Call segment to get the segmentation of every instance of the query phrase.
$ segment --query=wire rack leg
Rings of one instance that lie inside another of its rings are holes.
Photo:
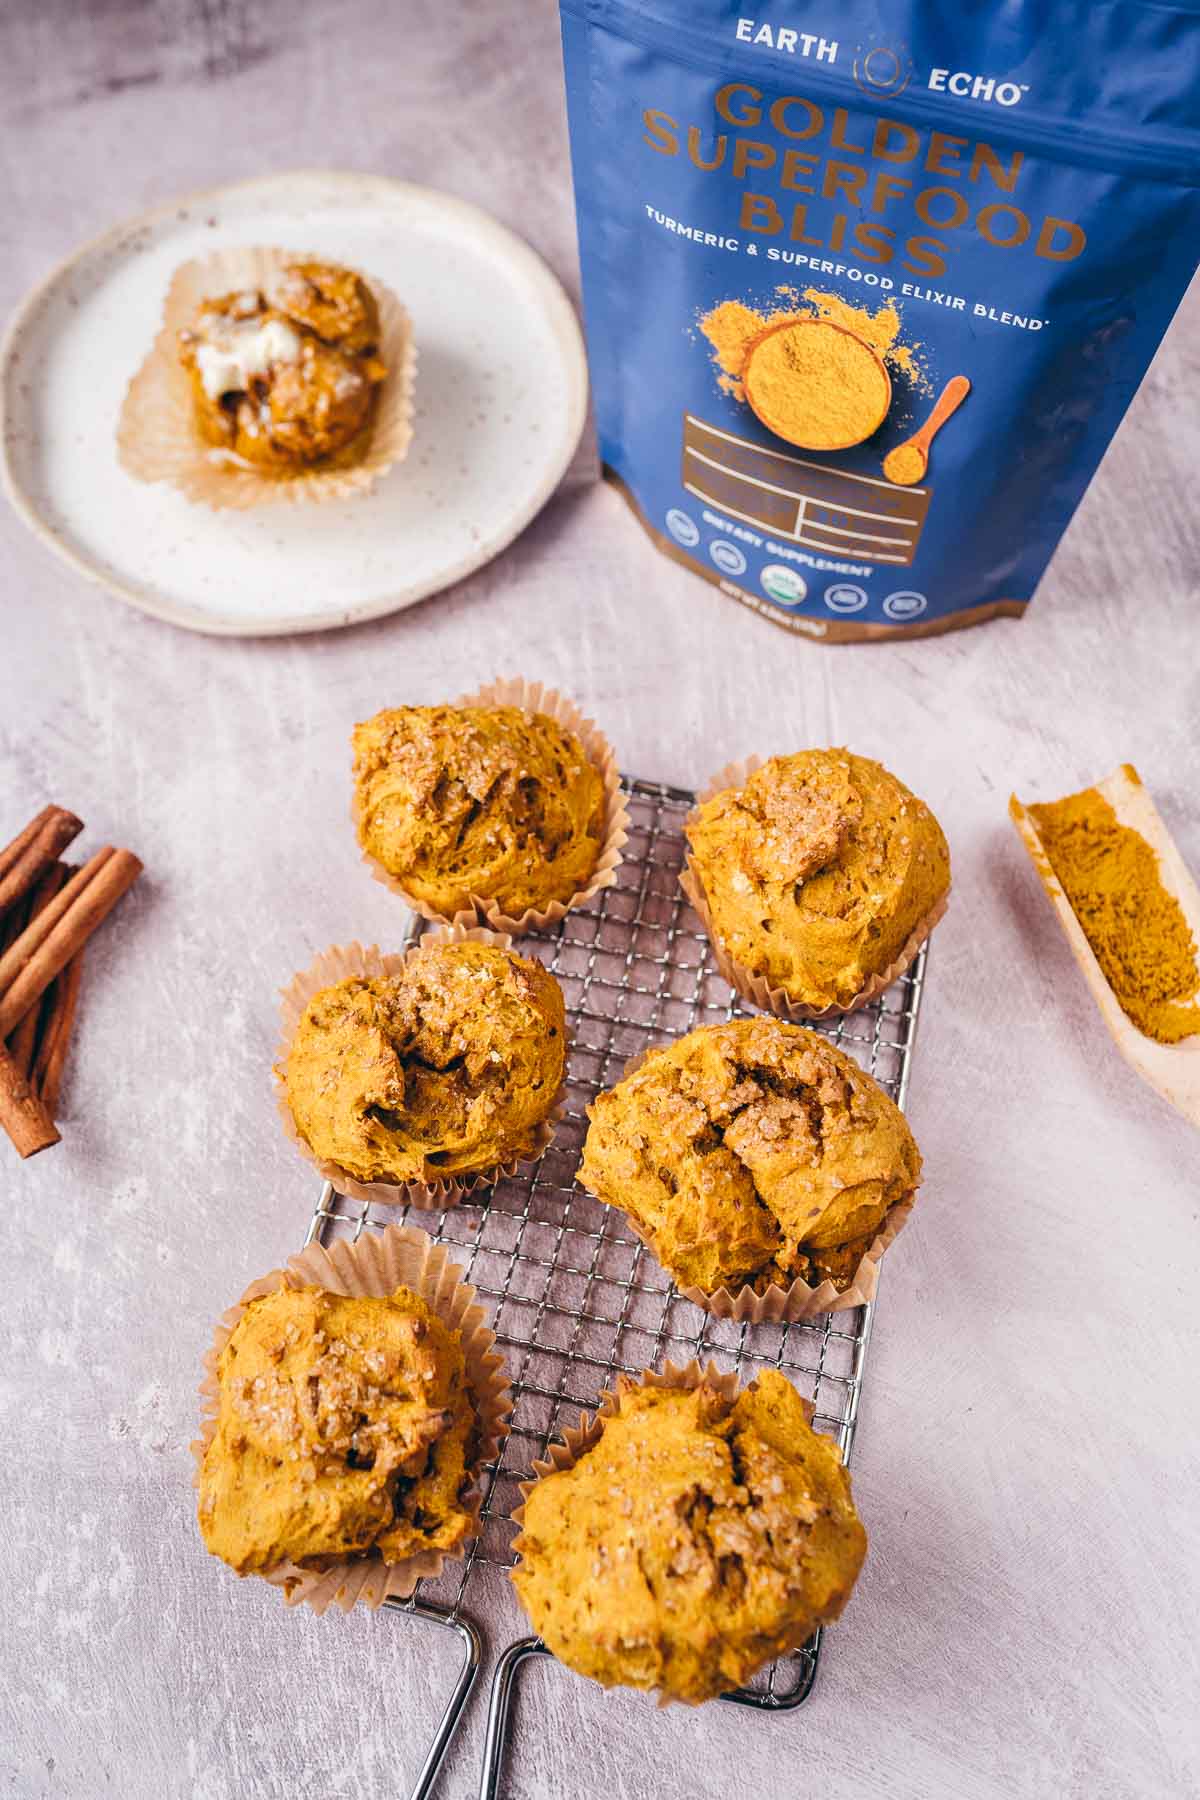
[[[803,1704],[811,1694],[818,1670],[822,1632],[819,1628],[801,1652],[792,1659],[794,1678],[790,1687],[782,1691],[777,1684],[777,1671],[788,1666],[780,1662],[772,1672],[769,1686],[765,1691],[746,1687],[729,1691],[719,1697],[722,1702],[774,1713],[791,1711]]]
[[[427,1800],[435,1785],[444,1757],[460,1725],[466,1702],[479,1672],[482,1658],[482,1640],[476,1627],[466,1618],[450,1615],[441,1609],[424,1603],[387,1600],[384,1605],[406,1614],[424,1619],[457,1634],[463,1647],[463,1663],[410,1796],[410,1800]]]
[[[479,1800],[498,1800],[507,1737],[515,1691],[516,1676],[521,1666],[532,1657],[551,1657],[539,1638],[532,1636],[513,1642],[499,1658],[493,1679],[484,1748]]]

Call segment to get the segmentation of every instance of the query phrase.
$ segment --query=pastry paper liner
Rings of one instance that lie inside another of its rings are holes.
[[[475,1299],[476,1290],[462,1280],[462,1268],[451,1261],[448,1249],[413,1227],[392,1225],[380,1233],[367,1232],[355,1244],[343,1239],[326,1248],[316,1243],[290,1258],[286,1269],[277,1269],[253,1282],[217,1322],[199,1390],[202,1402],[201,1435],[191,1446],[196,1462],[194,1485],[199,1486],[204,1454],[215,1436],[219,1403],[218,1359],[249,1302],[280,1289],[313,1286],[341,1295],[386,1297],[403,1285],[417,1293],[447,1326],[460,1333],[478,1429],[469,1465],[473,1476],[494,1460],[508,1433],[513,1401],[502,1356],[495,1351],[495,1337]],[[409,1598],[419,1580],[437,1578],[447,1561],[460,1559],[468,1542],[478,1535],[482,1493],[475,1484],[463,1501],[473,1526],[455,1552],[427,1550],[392,1565],[368,1554],[336,1559],[319,1571],[285,1563],[261,1573],[268,1582],[282,1589],[287,1605],[308,1604],[320,1616],[332,1603],[347,1613],[358,1603],[375,1610],[384,1600]]]
[[[825,1277],[815,1288],[799,1276],[787,1287],[772,1282],[762,1294],[747,1284],[734,1292],[724,1287],[709,1293],[695,1286],[676,1286],[676,1291],[685,1299],[718,1318],[751,1324],[800,1322],[825,1314],[856,1308],[874,1300],[878,1285],[878,1266],[884,1254],[906,1224],[917,1201],[915,1189],[890,1206],[878,1230],[861,1257],[850,1284],[840,1292],[831,1279]],[[656,1050],[668,1047],[662,1044],[644,1049],[624,1065],[622,1080],[635,1072]],[[629,1214],[619,1208],[631,1231],[657,1260],[653,1243]]]
[[[764,976],[757,975],[729,956],[718,937],[696,862],[689,851],[679,878],[685,896],[701,920],[722,978],[748,1003],[788,1021],[825,1020],[853,1013],[876,999],[904,973],[947,908],[949,887],[913,930],[896,959],[884,970],[870,977],[862,989],[848,1001],[817,1008],[790,999],[782,988],[772,988]],[[697,794],[697,804],[685,821],[685,828],[695,818],[700,806],[724,789],[741,787],[764,761],[757,756],[727,765]]]
[[[510,1547],[520,1555],[525,1549],[522,1533],[526,1500],[541,1478],[570,1468],[599,1442],[607,1421],[620,1415],[624,1395],[618,1387],[603,1390],[594,1414],[581,1409],[578,1424],[573,1428],[563,1428],[560,1438],[547,1445],[547,1458],[531,1463],[534,1479],[518,1484],[522,1502],[511,1514],[519,1532]],[[628,1392],[646,1387],[669,1388],[690,1392],[706,1384],[731,1403],[740,1391],[738,1377],[735,1372],[721,1372],[712,1362],[703,1368],[694,1358],[685,1367],[666,1360],[661,1371],[646,1369],[632,1379]],[[698,1705],[705,1702],[677,1701],[675,1697],[657,1692],[657,1706],[661,1708],[671,1704]],[[814,1405],[800,1396],[807,1422],[811,1425],[814,1415]]]
[[[348,446],[319,465],[291,473],[259,470],[227,451],[205,443],[195,429],[191,383],[178,358],[177,332],[191,324],[202,301],[252,286],[269,292],[288,263],[322,260],[311,253],[269,248],[226,248],[182,265],[174,274],[165,297],[162,326],[144,362],[127,388],[116,431],[121,466],[140,481],[172,483],[190,500],[217,509],[245,510],[264,504],[326,502],[365,493],[406,454],[411,440],[416,359],[410,319],[403,305],[373,276],[363,275],[377,302],[380,320],[380,355],[389,371],[379,388],[369,426]]]
[[[825,1278],[814,1288],[798,1276],[787,1288],[772,1283],[762,1294],[745,1285],[735,1293],[724,1287],[708,1294],[696,1287],[681,1287],[678,1291],[685,1298],[716,1317],[744,1323],[782,1322],[795,1323],[829,1313],[849,1310],[873,1301],[877,1291],[879,1262],[908,1220],[915,1205],[916,1193],[910,1193],[889,1208],[874,1238],[862,1255],[850,1285],[840,1292],[830,1278]],[[630,1220],[631,1229],[641,1238],[637,1226]]]
[[[375,946],[335,945],[320,954],[306,972],[296,975],[281,992],[281,1039],[274,1066],[278,1110],[286,1134],[309,1162],[345,1196],[379,1204],[445,1211],[482,1188],[489,1188],[516,1174],[522,1164],[537,1161],[552,1141],[565,1106],[570,1038],[564,1026],[564,1078],[529,1151],[494,1167],[457,1178],[440,1177],[431,1169],[425,1182],[360,1182],[335,1163],[316,1155],[298,1131],[287,1100],[284,1071],[294,1037],[309,1000],[320,990],[350,977],[393,975],[428,944],[475,941],[511,950],[512,938],[480,927],[455,926],[424,935],[402,953],[384,954]]]
[[[451,916],[443,915],[407,891],[401,879],[391,874],[368,851],[361,852],[374,878],[402,898],[411,909],[427,920],[460,926],[479,924],[517,936],[558,924],[570,909],[582,906],[603,889],[614,884],[628,837],[629,817],[614,751],[593,721],[584,717],[574,702],[556,690],[520,677],[496,680],[456,699],[453,706],[510,706],[547,715],[578,737],[587,757],[603,778],[605,801],[604,829],[598,860],[586,886],[576,892],[565,902],[554,900],[544,909],[529,908],[515,916],[503,913],[497,901],[471,895],[471,905]],[[357,828],[357,806],[353,811]]]

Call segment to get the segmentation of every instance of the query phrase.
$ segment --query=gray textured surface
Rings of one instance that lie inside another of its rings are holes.
[[[160,626],[79,585],[6,515],[0,666],[0,837],[51,796],[145,857],[149,874],[91,953],[61,1147],[21,1168],[0,1148],[11,1255],[5,1271],[3,1587],[7,1602],[0,1766],[7,1791],[24,1796],[384,1796],[402,1792],[450,1671],[450,1652],[402,1621],[298,1616],[205,1558],[191,1521],[196,1366],[215,1313],[300,1241],[314,1184],[279,1136],[268,1079],[277,985],[326,941],[395,936],[395,906],[359,865],[346,821],[348,728],[382,702],[440,697],[493,672],[520,669],[570,688],[605,724],[630,769],[684,783],[737,754],[833,740],[885,758],[940,812],[955,851],[956,899],[937,937],[910,1107],[929,1171],[923,1202],[886,1278],[855,1463],[873,1554],[806,1711],[772,1724],[723,1708],[661,1715],[540,1666],[526,1676],[511,1795],[888,1794],[893,1800],[1185,1796],[1200,1787],[1196,1699],[1196,1137],[1133,1079],[1109,1044],[1003,815],[1007,790],[1046,797],[1135,759],[1194,866],[1200,865],[1195,404],[1200,314],[1194,299],[1176,325],[1026,621],[904,647],[822,650],[785,637],[654,555],[611,493],[577,483],[501,561],[451,594],[383,624],[308,641],[216,643]],[[325,161],[433,181],[486,203],[575,281],[556,33],[551,6],[368,6],[109,1],[89,9],[26,2],[0,19],[6,208],[22,229],[0,272],[3,307],[77,242],[144,204],[258,170]],[[475,1791],[481,1706],[443,1791]],[[496,1600],[493,1637],[515,1623]]]

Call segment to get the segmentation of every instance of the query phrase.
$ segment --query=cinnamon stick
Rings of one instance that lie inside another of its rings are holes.
[[[47,822],[59,809],[53,805],[48,805],[18,833],[10,843],[0,850],[0,876],[5,875]]]
[[[51,986],[47,998],[48,1005],[41,1032],[32,1079],[33,1087],[52,1118],[57,1114],[63,1073],[76,1010],[81,979],[84,953],[81,949]]]
[[[10,1054],[21,1073],[28,1078],[33,1064],[41,1014],[51,998],[47,993],[42,1004],[31,1007],[13,1033],[8,1046]],[[55,862],[46,872],[33,890],[29,904],[27,924],[39,915],[60,890],[70,873],[63,864]]]
[[[4,1047],[0,1043],[0,1122],[22,1158],[27,1158],[60,1141],[60,1136],[43,1101],[36,1095]]]
[[[28,920],[28,901],[19,901],[0,920],[0,958],[22,933]]]
[[[0,915],[29,892],[83,828],[82,820],[59,807],[51,807],[30,824],[0,855]]]
[[[0,960],[0,1037],[6,1039],[141,873],[143,865],[132,853],[107,846],[95,855],[28,926]]]
[[[28,915],[21,930],[0,954],[0,997],[4,994],[59,921],[114,854],[112,846],[104,846],[81,868],[77,869],[67,884],[34,921]]]

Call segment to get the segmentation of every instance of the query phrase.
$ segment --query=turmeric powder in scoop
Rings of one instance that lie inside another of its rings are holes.
[[[891,401],[891,381],[880,355],[854,332],[821,318],[801,318],[780,324],[765,332],[748,350],[743,377],[746,398],[759,420],[775,435],[799,447],[821,451],[843,450],[866,440],[882,424]]]
[[[910,442],[906,442],[895,447],[884,457],[883,472],[886,478],[895,485],[909,486],[920,482],[927,470],[927,457],[920,447]]]
[[[1200,978],[1195,941],[1179,902],[1163,883],[1156,851],[1138,832],[1120,823],[1111,804],[1095,788],[1052,802],[1027,807],[1054,872],[1090,944],[1102,972],[1127,1017],[1146,1035],[1169,1045],[1200,1031]]]

